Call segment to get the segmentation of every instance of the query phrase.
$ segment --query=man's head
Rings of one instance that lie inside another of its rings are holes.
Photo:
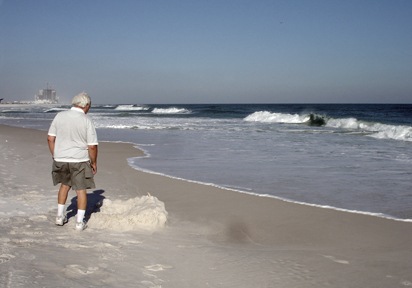
[[[75,96],[72,101],[72,105],[80,108],[87,114],[87,113],[90,108],[91,104],[91,100],[90,96],[86,93],[83,92]]]
[[[81,108],[86,108],[87,105],[91,106],[91,100],[90,96],[86,93],[83,92],[75,96],[72,101],[72,105]]]

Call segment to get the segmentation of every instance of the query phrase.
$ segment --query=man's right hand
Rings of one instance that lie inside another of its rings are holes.
[[[98,164],[94,163],[89,164],[91,165],[93,172],[94,176],[97,172],[97,165]]]

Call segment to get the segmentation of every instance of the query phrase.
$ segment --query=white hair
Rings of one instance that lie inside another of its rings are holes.
[[[72,101],[72,105],[75,106],[83,108],[85,108],[87,104],[91,105],[91,99],[89,95],[87,93],[83,92],[75,96]]]

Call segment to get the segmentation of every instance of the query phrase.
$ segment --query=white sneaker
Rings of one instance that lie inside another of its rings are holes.
[[[76,231],[81,231],[85,229],[86,229],[87,226],[85,222],[84,221],[82,222],[76,222],[76,226],[75,227]]]
[[[57,216],[56,219],[55,224],[59,226],[63,226],[66,222],[67,224],[67,216],[65,215],[61,216]]]

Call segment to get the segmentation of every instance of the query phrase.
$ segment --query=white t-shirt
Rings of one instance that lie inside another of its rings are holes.
[[[95,127],[90,117],[86,115],[82,109],[76,107],[72,107],[71,110],[61,112],[56,115],[48,131],[48,135],[56,137],[54,152],[54,160],[60,162],[82,162],[89,161],[90,159],[88,151],[88,145],[98,145],[98,142]]]

